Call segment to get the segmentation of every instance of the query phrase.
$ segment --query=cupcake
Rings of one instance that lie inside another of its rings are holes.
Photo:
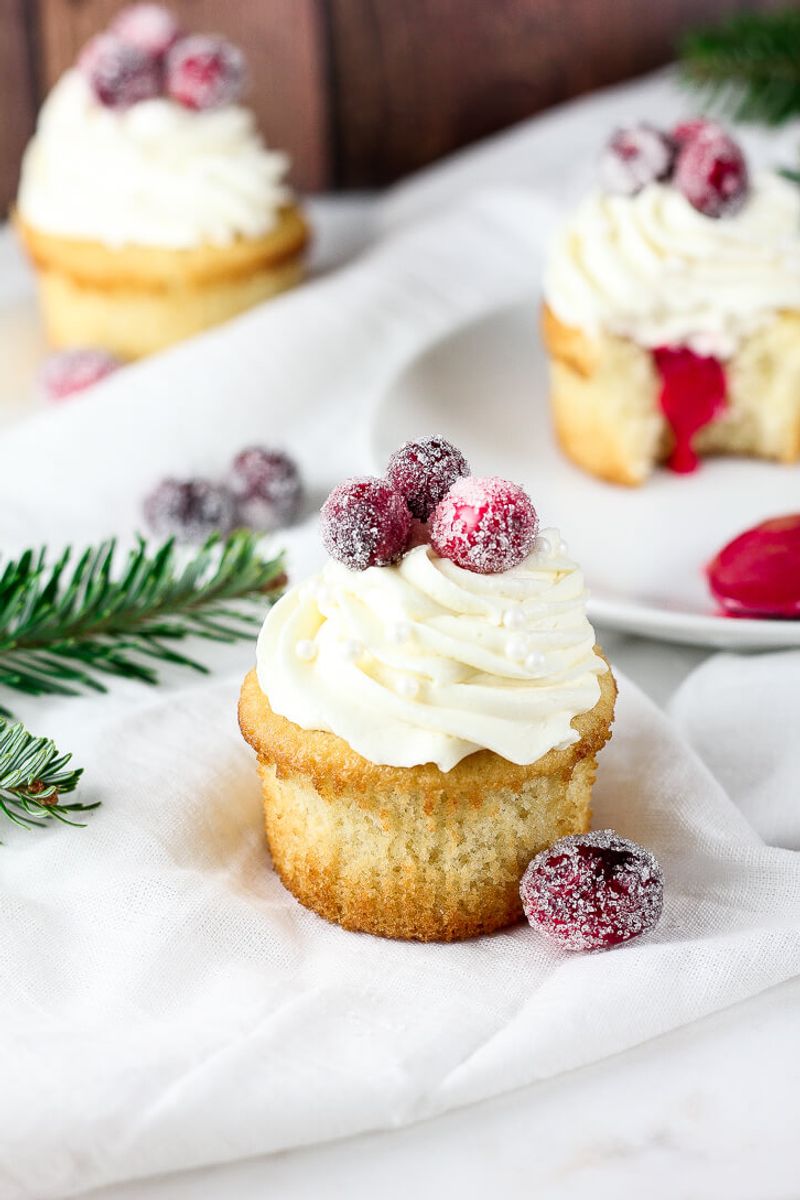
[[[89,42],[76,65],[61,78],[43,105],[34,137],[24,155],[15,219],[24,246],[36,269],[47,335],[55,347],[96,346],[125,359],[141,357],[227,319],[300,281],[308,229],[285,183],[287,158],[265,147],[251,111],[238,102],[246,79],[240,50],[218,37],[184,36],[169,13],[155,5],[139,5],[120,14],[110,29]]]
[[[703,454],[737,454],[789,462],[800,458],[800,187],[772,171],[751,174],[739,147],[717,123],[699,120],[682,124],[668,134],[645,125],[616,132],[601,159],[600,184],[566,224],[556,242],[545,278],[542,330],[551,361],[551,404],[558,438],[567,455],[586,471],[620,484],[640,485],[661,462],[678,472],[692,472]]]
[[[396,938],[450,941],[502,928],[521,917],[520,879],[532,856],[564,835],[587,831],[597,754],[609,737],[617,689],[586,616],[583,578],[556,530],[538,531],[535,510],[523,490],[506,481],[469,477],[463,458],[440,438],[407,444],[394,458],[386,479],[353,479],[335,489],[323,508],[323,541],[331,558],[316,577],[290,590],[268,614],[258,642],[256,668],[244,679],[239,706],[240,727],[258,757],[269,846],[277,873],[302,904],[348,929]]]

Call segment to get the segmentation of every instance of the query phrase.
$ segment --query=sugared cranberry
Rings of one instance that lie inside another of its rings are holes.
[[[301,478],[295,462],[285,453],[256,446],[241,451],[233,461],[227,484],[236,498],[239,518],[246,527],[267,532],[288,524],[297,516],[303,493]]]
[[[724,611],[731,616],[800,619],[800,513],[771,519],[746,531],[727,544],[707,567],[707,575],[712,593]]]
[[[649,183],[665,179],[670,175],[674,159],[674,147],[670,139],[660,131],[646,124],[617,130],[612,136],[601,158],[600,165],[601,184],[607,191],[625,195],[634,195]]]
[[[670,132],[670,136],[675,145],[680,148],[700,133],[712,129],[718,132],[724,133],[722,127],[716,122],[707,118],[697,117],[678,123]]]
[[[97,99],[107,108],[124,109],[142,101],[156,97],[160,94],[162,82],[161,67],[156,57],[112,33],[101,33],[91,40],[81,53],[78,66],[88,81]]]
[[[534,858],[523,875],[520,891],[524,911],[530,924],[563,948],[575,951],[607,949],[652,930],[660,918],[663,905],[663,877],[657,861],[649,851],[609,829],[562,838]]]
[[[661,377],[660,406],[674,435],[674,448],[669,461],[670,468],[677,473],[689,473],[697,468],[699,460],[693,448],[693,440],[696,433],[724,411],[727,401],[727,382],[723,365],[714,357],[697,355],[687,347],[657,347],[653,352],[655,364]]]
[[[402,556],[407,542],[412,518],[404,497],[386,481],[370,477],[348,479],[332,491],[322,508],[322,540],[328,555],[354,570],[363,570],[371,566],[386,566]]]
[[[52,401],[60,401],[98,382],[118,369],[122,364],[117,358],[103,350],[91,348],[74,348],[54,353],[47,358],[40,371],[40,386],[46,398]]]
[[[152,530],[160,537],[174,537],[180,541],[202,541],[215,532],[226,534],[234,527],[236,516],[235,501],[228,489],[202,479],[185,480],[165,479],[146,499],[144,505],[145,516]]]
[[[387,479],[405,498],[414,517],[421,521],[427,521],[434,509],[443,498],[457,478],[469,475],[470,469],[463,453],[442,437],[434,436],[407,442],[390,456],[386,474]]]
[[[122,10],[111,23],[110,30],[126,42],[137,47],[154,57],[163,57],[181,35],[181,28],[175,16],[166,8],[158,4],[150,3],[142,3],[132,5]]]
[[[538,518],[531,500],[520,486],[499,478],[482,478],[469,476],[456,481],[434,512],[429,523],[431,544],[438,554],[471,571],[482,574],[500,573],[519,564],[531,550],[538,529]]]
[[[243,92],[246,76],[245,58],[237,46],[219,37],[203,35],[194,35],[180,40],[168,53],[166,68],[166,88],[169,95],[178,102],[193,110],[215,109],[237,101]]]
[[[711,122],[698,129],[684,142],[679,151],[674,172],[674,183],[693,207],[706,216],[713,218],[732,216],[741,209],[747,199],[749,184],[746,162],[739,146],[722,128]]]

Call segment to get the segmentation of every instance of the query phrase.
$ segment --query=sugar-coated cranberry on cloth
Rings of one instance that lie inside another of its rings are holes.
[[[243,450],[234,458],[227,480],[228,486],[236,498],[239,518],[242,524],[252,529],[267,532],[288,524],[296,518],[302,501],[303,489],[300,473],[294,460],[284,452],[254,445]]]
[[[390,456],[386,476],[390,483],[405,497],[413,516],[420,521],[426,522],[435,508],[456,480],[470,473],[469,465],[462,452],[441,436],[431,436],[405,443]]]
[[[152,3],[133,4],[122,10],[111,23],[110,30],[124,41],[136,46],[147,53],[156,57],[163,57],[170,48],[181,36],[181,28],[174,14],[161,5]]]
[[[440,556],[451,560],[461,567],[482,574],[495,574],[519,565],[531,550],[538,528],[538,520],[535,508],[523,488],[509,481],[498,478],[469,476],[457,480],[434,511],[429,524],[431,545]]]
[[[661,916],[663,905],[663,876],[657,860],[648,850],[609,829],[563,837],[534,858],[523,875],[520,891],[524,912],[530,924],[550,940],[567,950],[584,951],[608,949],[654,929]]]
[[[155,98],[160,94],[162,85],[162,71],[157,57],[113,33],[109,32],[97,35],[84,48],[77,63],[98,101],[107,108],[125,109],[145,100]]]
[[[244,57],[239,48],[222,38],[209,35],[192,35],[177,42],[168,53],[166,63],[166,89],[169,96],[191,110],[210,110],[234,103],[241,97],[246,81],[246,66]]]
[[[603,187],[610,192],[625,195],[634,195],[649,183],[665,179],[669,176],[674,160],[674,146],[670,138],[647,123],[616,130],[603,152],[600,162],[600,176]]]
[[[373,566],[386,566],[398,560],[405,550],[411,528],[412,516],[404,497],[385,480],[371,477],[360,477],[346,480],[333,489],[321,509],[321,534],[324,547],[331,557],[353,570],[364,570]]]
[[[236,507],[234,498],[228,489],[203,479],[180,480],[166,479],[149,494],[144,503],[144,513],[149,525],[158,536],[189,542],[202,541],[214,533],[226,534],[232,530],[236,522]]]
[[[119,359],[102,349],[86,347],[69,349],[53,353],[45,361],[39,373],[40,386],[46,399],[53,401],[60,401],[91,386],[116,371],[122,364]]]
[[[707,122],[686,138],[679,150],[674,171],[674,183],[693,207],[706,216],[713,218],[733,216],[741,209],[748,196],[749,180],[746,162],[739,146],[724,129],[712,122]]]
[[[767,520],[743,532],[723,547],[707,567],[707,576],[712,593],[727,616],[742,617],[800,619],[800,512]]]

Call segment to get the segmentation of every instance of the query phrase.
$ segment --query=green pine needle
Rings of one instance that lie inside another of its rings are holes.
[[[82,773],[82,769],[68,769],[70,755],[60,755],[52,740],[42,737],[35,737],[20,724],[10,724],[0,718],[0,815],[4,815],[15,824],[24,828],[40,827],[51,819],[70,825],[82,824],[72,819],[73,814],[87,812],[97,807],[99,803],[85,804],[77,802],[62,804],[61,798],[75,790]]]
[[[109,540],[75,555],[70,547],[50,566],[45,551],[26,550],[18,559],[8,561],[0,577],[0,685],[31,695],[75,695],[87,689],[106,691],[101,675],[121,676],[152,684],[158,683],[158,664],[175,664],[205,673],[204,665],[176,649],[174,644],[192,636],[225,643],[252,636],[263,618],[264,601],[274,602],[285,581],[282,556],[267,560],[258,552],[259,537],[242,529],[221,542],[215,535],[185,559],[170,539],[151,552],[143,538],[129,554],[120,571],[115,571],[115,540]]]
[[[773,12],[743,12],[733,16],[715,28],[693,32],[686,36],[680,48],[683,79],[700,93],[707,106],[735,120],[779,124],[800,112],[800,9],[791,9]]]

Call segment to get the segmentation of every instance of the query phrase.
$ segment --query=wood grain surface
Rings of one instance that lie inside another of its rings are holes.
[[[252,68],[250,98],[269,144],[289,150],[293,160],[293,183],[303,190],[381,186],[460,147],[562,100],[643,72],[671,59],[680,33],[739,9],[781,7],[779,0],[370,0],[174,0],[173,6],[189,30],[218,31],[243,45]],[[30,132],[34,113],[49,86],[74,59],[80,47],[121,7],[121,0],[0,0],[0,204],[4,209],[14,194],[21,150]]]

